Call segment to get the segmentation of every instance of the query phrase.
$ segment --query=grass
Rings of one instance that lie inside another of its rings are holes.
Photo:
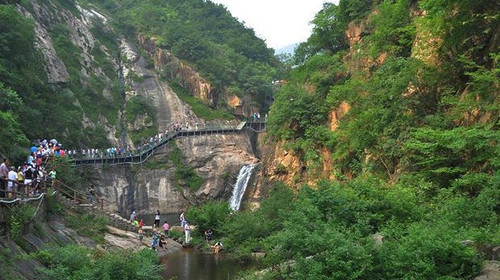
[[[208,121],[217,119],[230,120],[234,119],[233,115],[226,111],[219,109],[213,109],[208,106],[198,99],[189,94],[186,90],[177,83],[173,82],[170,85],[179,98],[183,101],[191,106],[191,108],[197,117],[202,118]]]

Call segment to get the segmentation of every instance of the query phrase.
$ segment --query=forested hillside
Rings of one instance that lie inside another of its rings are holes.
[[[266,252],[265,264],[270,268],[263,279],[475,279],[485,262],[499,255],[493,248],[500,243],[500,141],[499,124],[500,102],[500,7],[499,1],[454,1],[422,0],[363,1],[341,0],[338,5],[328,4],[315,16],[312,36],[298,47],[294,58],[285,62],[290,71],[269,112],[268,130],[275,147],[265,157],[264,174],[274,182],[287,182],[288,188],[278,183],[258,210],[242,212],[232,217],[219,210],[216,222],[205,216],[195,221],[210,228],[223,228],[220,232],[226,245],[238,258],[249,258],[252,252]],[[194,216],[217,211],[217,207],[208,205],[192,212]]]
[[[261,39],[230,16],[225,7],[201,0],[172,0],[140,1],[128,0],[80,1],[79,9],[72,1],[50,0],[52,7],[76,14],[95,9],[100,11],[91,28],[96,40],[91,50],[92,60],[79,60],[81,48],[68,39],[72,33],[56,19],[46,23],[58,54],[68,73],[68,79],[59,80],[47,76],[44,59],[34,46],[33,20],[23,14],[39,10],[31,2],[19,0],[0,5],[0,122],[0,153],[11,156],[22,155],[22,149],[42,133],[76,145],[88,143],[107,145],[106,124],[120,124],[114,133],[131,133],[123,128],[128,120],[135,120],[130,111],[151,117],[148,102],[133,101],[124,105],[122,93],[143,79],[134,72],[127,77],[120,77],[120,65],[130,63],[118,48],[117,38],[126,38],[140,46],[138,34],[145,36],[157,47],[166,50],[192,66],[212,84],[217,96],[239,96],[257,109],[266,109],[268,101],[274,99],[268,114],[268,137],[262,138],[261,196],[266,198],[254,210],[246,204],[240,212],[232,212],[226,203],[210,202],[186,211],[189,222],[195,225],[192,244],[207,246],[203,232],[211,228],[214,240],[222,240],[227,256],[244,262],[260,255],[259,264],[265,269],[256,274],[245,272],[241,279],[475,279],[484,267],[499,267],[498,262],[487,262],[499,258],[500,222],[500,2],[488,0],[340,0],[338,5],[326,3],[313,20],[314,27],[312,36],[297,48],[294,57],[279,63]],[[176,65],[157,66],[146,49],[139,48],[148,66],[181,94],[189,88],[172,73]],[[210,112],[216,107],[234,111],[221,102],[201,103]],[[158,127],[154,120],[135,134],[136,138]],[[281,86],[275,94],[269,82],[273,78],[284,78]],[[53,275],[64,275],[62,271],[53,270]],[[82,118],[91,125],[82,126]]]
[[[399,0],[395,1],[341,1],[339,6],[327,4],[314,20],[314,32],[307,42],[300,45],[293,61],[288,62],[296,67],[289,75],[287,84],[279,93],[270,114],[270,132],[276,140],[285,140],[285,147],[295,153],[311,178],[323,172],[335,174],[335,179],[344,180],[372,174],[391,182],[426,182],[428,188],[452,187],[471,196],[477,195],[483,187],[493,184],[494,175],[499,166],[499,126],[500,54],[499,3],[495,1],[421,1]],[[334,163],[327,167],[328,159],[332,159]]]
[[[228,103],[228,98],[235,96],[238,105],[242,104],[251,110],[266,109],[272,93],[271,80],[278,62],[270,48],[249,29],[232,17],[224,7],[208,1],[70,1],[53,0],[49,1],[0,1],[0,103],[1,109],[0,154],[9,157],[14,162],[21,161],[26,155],[26,149],[34,139],[55,138],[67,148],[101,148],[139,144],[144,138],[158,133],[159,126],[156,114],[157,109],[147,98],[136,93],[147,77],[127,57],[123,46],[133,45],[141,55],[145,62],[145,69],[156,72],[162,82],[166,83],[193,107],[197,107],[201,118],[235,118],[231,114],[243,115],[244,111],[236,112]],[[184,71],[183,67],[191,67],[200,74],[209,89],[210,100],[196,100],[191,88],[172,73]],[[173,54],[181,62],[159,65],[137,38],[143,38],[159,49]],[[131,128],[131,124],[144,119],[142,126]],[[215,109],[226,111],[225,115]]]
[[[213,3],[209,1],[191,0],[183,1],[144,1],[122,0],[116,1],[109,0],[105,1],[80,1],[84,3],[99,6],[113,15],[117,28],[124,34],[132,36],[136,33],[144,34],[152,38],[159,47],[169,50],[178,57],[195,66],[217,89],[228,88],[230,92],[241,96],[246,94],[251,96],[257,107],[264,106],[267,97],[271,97],[272,91],[270,80],[275,74],[278,62],[274,55],[274,51],[266,46],[264,41],[257,38],[253,30],[246,27],[231,15],[223,5]]]

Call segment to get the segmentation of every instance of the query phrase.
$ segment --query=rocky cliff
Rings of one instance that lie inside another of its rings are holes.
[[[258,159],[254,156],[248,134],[244,133],[239,134],[199,136],[187,137],[176,140],[176,145],[182,152],[184,156],[183,164],[193,167],[196,173],[203,179],[203,183],[198,190],[193,190],[181,184],[175,180],[176,167],[169,158],[169,154],[172,153],[172,145],[166,146],[143,164],[129,166],[93,167],[85,167],[85,173],[89,175],[89,182],[96,185],[100,194],[113,203],[107,205],[108,210],[118,212],[127,217],[133,209],[138,211],[139,215],[151,214],[158,209],[163,213],[178,213],[192,205],[198,205],[209,200],[228,201],[231,195],[238,173],[242,166],[251,163],[257,163]]]
[[[192,127],[210,125],[237,125],[237,121],[207,121],[195,115],[189,106],[179,98],[162,75],[178,80],[193,96],[210,106],[216,106],[218,100],[209,83],[191,67],[178,59],[166,50],[156,47],[153,39],[139,33],[134,43],[118,35],[110,36],[115,33],[104,14],[92,8],[84,8],[77,5],[75,10],[51,2],[31,1],[29,9],[19,5],[18,9],[27,17],[32,18],[35,26],[36,46],[43,56],[49,83],[60,91],[71,91],[72,78],[66,60],[62,59],[54,41],[58,34],[53,30],[65,26],[67,38],[79,53],[78,60],[78,78],[82,85],[92,86],[92,81],[101,80],[103,85],[94,89],[99,100],[91,105],[99,114],[97,118],[91,117],[81,99],[88,97],[72,94],[73,102],[83,112],[80,120],[76,120],[84,129],[102,127],[105,131],[107,140],[114,146],[127,146],[133,148],[141,137],[146,138],[171,129],[174,124]],[[238,171],[243,165],[259,161],[254,157],[249,134],[201,136],[176,140],[185,160],[184,164],[191,166],[203,180],[202,187],[195,192],[174,183],[175,168],[168,159],[169,147],[152,157],[151,162],[160,163],[153,167],[140,165],[132,166],[97,167],[85,170],[90,177],[89,182],[95,183],[106,198],[116,203],[107,207],[126,215],[134,209],[142,213],[149,213],[159,209],[163,212],[176,212],[187,207],[210,199],[221,200],[228,199]],[[130,117],[129,105],[142,99],[152,110]],[[103,105],[109,101],[117,111]]]

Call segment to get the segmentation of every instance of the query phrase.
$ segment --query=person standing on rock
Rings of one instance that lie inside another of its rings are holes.
[[[155,216],[154,223],[154,227],[159,228],[160,220],[161,219],[160,212],[161,211],[157,210]]]
[[[186,222],[185,218],[185,214],[183,210],[180,215],[180,223],[182,228],[184,228]]]
[[[159,241],[159,237],[157,231],[155,230],[153,230],[152,242],[151,243],[151,248],[156,251],[158,246]]]
[[[165,235],[163,234],[161,234],[159,238],[159,247],[165,250],[166,250],[167,242],[165,238]]]
[[[169,225],[165,219],[164,225],[163,223],[163,228],[165,236],[167,236],[168,238],[169,234]]]
[[[135,210],[133,210],[130,217],[130,221],[132,222],[136,220],[137,218],[137,214]]]
[[[190,226],[188,222],[186,220],[185,222],[184,228],[185,236],[185,242],[186,244],[189,243],[190,239]]]

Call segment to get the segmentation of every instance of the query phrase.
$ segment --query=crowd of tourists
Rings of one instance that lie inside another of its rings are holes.
[[[130,146],[126,146],[112,147],[100,149],[98,148],[74,149],[68,150],[67,154],[76,158],[94,159],[105,158],[110,158],[127,157],[140,155],[144,152],[149,150],[167,140],[169,133],[171,133],[183,130],[190,130],[190,124],[188,123],[184,126],[179,123],[173,123],[166,130],[159,133],[146,139],[142,144],[138,145],[134,148]],[[199,126],[196,122],[194,126],[197,131]]]
[[[152,230],[149,236],[150,240],[149,245],[153,250],[157,251],[160,249],[166,249],[167,245],[167,239],[170,235],[170,227],[169,223],[165,219],[163,225],[160,225],[161,219],[161,215],[158,209],[154,215],[154,221],[152,226]],[[144,224],[143,219],[140,218],[135,210],[130,214],[130,220],[137,229],[137,238],[140,242],[141,245],[145,239]],[[191,231],[193,227],[186,219],[185,213],[183,210],[179,216],[179,220],[181,229],[184,233],[184,243],[189,244],[191,240]],[[214,253],[218,253],[223,248],[221,241],[213,242],[212,237],[212,232],[210,228],[204,231],[206,241],[214,251]]]
[[[17,166],[11,163],[7,158],[3,158],[0,168],[0,197],[12,198],[25,195],[35,195],[43,192],[46,184],[54,182],[56,178],[57,172],[54,166],[48,171],[45,166],[48,160],[53,156],[65,156],[66,152],[62,148],[62,144],[58,143],[55,139],[48,141],[46,140],[38,141],[30,148],[30,152],[26,159],[22,164]]]
[[[170,226],[166,219],[160,227],[161,215],[158,209],[154,215],[154,221],[152,226],[152,230],[150,236],[151,240],[150,245],[151,249],[156,251],[160,249],[166,249],[167,243],[166,239],[169,238]],[[137,238],[142,245],[145,237],[144,226],[144,220],[140,218],[135,210],[130,214],[130,220],[133,226],[135,226],[137,230]],[[192,227],[186,219],[184,210],[182,211],[179,217],[180,226],[184,233],[184,240],[185,244],[189,244],[191,240],[191,233]],[[211,229],[205,230],[205,237],[208,244],[212,244],[212,233]],[[216,254],[222,249],[222,243],[219,241],[214,243],[211,246]]]

